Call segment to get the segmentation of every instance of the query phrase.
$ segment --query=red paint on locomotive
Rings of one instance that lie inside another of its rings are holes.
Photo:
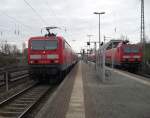
[[[53,35],[55,36],[45,36],[35,37],[31,37],[28,42],[28,63],[31,69],[30,70],[32,71],[32,75],[41,75],[45,74],[52,75],[61,75],[71,68],[77,61],[77,56],[73,51],[70,46],[63,37],[57,36]]]
[[[135,67],[139,67],[140,63],[141,65],[142,59],[142,51],[139,45],[133,44],[128,44],[123,42],[125,41],[121,41],[121,40],[117,42],[116,43],[114,39],[114,43],[112,40],[111,43],[107,46],[105,54],[106,58],[106,63],[107,65],[111,65],[112,64],[112,60],[114,61],[114,65],[116,66],[120,66],[121,67],[126,66],[128,68],[132,67],[137,69],[139,69]]]

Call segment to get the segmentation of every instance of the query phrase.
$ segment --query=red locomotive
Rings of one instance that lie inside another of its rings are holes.
[[[88,54],[87,60],[92,62],[96,62],[96,57],[95,53],[90,53],[92,54]]]
[[[71,47],[63,37],[59,36],[57,36],[49,31],[49,30],[53,28],[50,27],[46,27],[46,29],[48,32],[48,34],[44,36],[35,37],[31,37],[28,42],[28,63],[30,67],[30,73],[33,78],[38,78],[39,80],[44,79],[51,80],[46,78],[56,78],[56,76],[59,80],[63,78],[64,74],[66,74],[77,62],[77,56],[73,50],[72,51]]]
[[[106,58],[106,64],[108,65],[112,65],[112,62],[114,66],[124,68],[137,70],[142,62],[142,48],[141,50],[140,46],[133,44],[129,44],[128,41],[116,40],[111,40],[110,42],[105,45],[107,45],[105,54]]]

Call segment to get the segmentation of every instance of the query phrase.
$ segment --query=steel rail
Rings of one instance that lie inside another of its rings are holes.
[[[45,86],[45,85],[43,86],[35,84],[32,85],[28,87],[16,94],[1,102],[0,105],[0,117],[4,117],[2,118],[8,117],[6,118],[11,117],[21,118],[24,117],[28,112],[29,111],[30,111],[34,105],[38,103],[38,102],[42,97],[43,96],[48,92],[51,87],[49,86]]]

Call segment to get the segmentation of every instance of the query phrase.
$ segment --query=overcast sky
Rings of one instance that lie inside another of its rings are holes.
[[[63,28],[64,30],[66,26],[67,31],[61,30],[56,30],[57,34],[65,37],[65,38],[76,51],[78,51],[82,48],[85,48],[86,44],[85,42],[89,40],[87,36],[89,34],[95,35],[90,39],[98,42],[98,16],[92,13],[96,11],[99,12],[104,11],[107,13],[101,16],[101,40],[103,40],[103,36],[105,35],[109,37],[116,38],[122,35],[127,35],[132,43],[140,41],[140,0],[26,0],[32,7],[36,11],[34,11],[28,6],[24,0],[1,0],[0,5],[0,41],[8,40],[8,42],[17,44],[21,49],[22,42],[26,42],[30,36],[41,35],[40,32],[41,28],[45,26],[57,26]],[[145,0],[145,11],[146,35],[149,36],[150,30],[150,0]],[[116,28],[116,33],[115,31]],[[19,31],[19,36],[18,34]]]

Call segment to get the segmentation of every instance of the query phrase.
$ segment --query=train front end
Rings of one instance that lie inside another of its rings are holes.
[[[33,37],[29,39],[28,46],[28,62],[30,69],[30,74],[32,78],[40,80],[41,79],[46,79],[52,77],[56,75],[58,75],[61,70],[61,53],[60,51],[61,47],[60,42],[55,35],[50,37]]]
[[[142,52],[141,48],[137,45],[133,45],[130,44],[122,46],[122,55],[119,57],[121,57],[121,61],[122,65],[130,69],[134,70],[138,70],[138,69],[140,66],[142,62]]]

